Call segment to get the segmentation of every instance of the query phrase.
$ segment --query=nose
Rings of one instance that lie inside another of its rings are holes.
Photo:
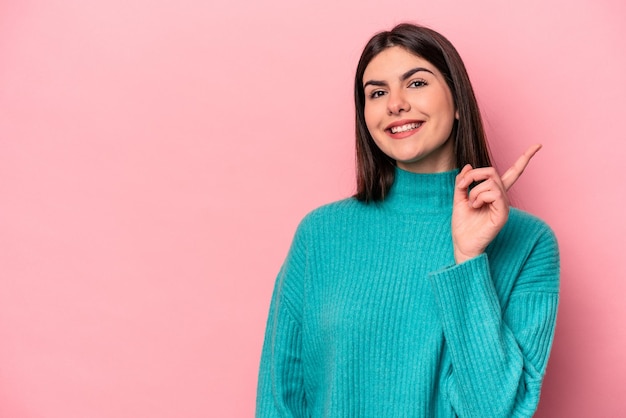
[[[388,96],[388,103],[387,101],[388,113],[390,115],[394,115],[399,114],[404,111],[405,112],[410,111],[410,105],[402,91],[398,91],[394,92],[390,92]]]

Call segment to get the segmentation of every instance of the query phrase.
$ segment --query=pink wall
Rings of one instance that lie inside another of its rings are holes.
[[[145,0],[79,1],[7,0],[0,2],[0,416],[16,418],[252,416],[257,370],[271,288],[300,217],[315,207],[353,192],[351,80],[360,49],[373,32],[407,19],[430,25],[450,37],[465,59],[486,117],[493,148],[502,169],[531,142],[540,141],[545,145],[515,188],[518,205],[550,222],[559,237],[562,251],[562,298],[555,341],[538,417],[609,417],[626,416],[626,271],[623,252],[626,237],[624,167],[626,152],[624,128],[626,8],[621,0],[433,1],[400,0],[390,3],[368,0],[302,2],[235,0],[226,2]]]

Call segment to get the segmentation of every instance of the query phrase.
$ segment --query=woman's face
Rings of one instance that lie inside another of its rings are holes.
[[[364,116],[367,127],[377,146],[387,155],[395,160],[399,168],[418,173],[429,173],[445,171],[455,168],[454,143],[450,138],[453,126],[457,114],[451,92],[440,72],[429,62],[401,47],[395,46],[384,50],[372,59],[366,68],[363,77],[365,100]]]

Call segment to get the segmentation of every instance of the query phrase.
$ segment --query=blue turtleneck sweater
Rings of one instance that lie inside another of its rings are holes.
[[[559,257],[555,235],[540,219],[512,208],[508,222],[483,255],[455,265],[451,236],[451,214],[456,171],[432,174],[414,174],[396,168],[396,180],[384,202],[367,204],[351,198],[324,206],[308,214],[298,228],[286,260],[278,276],[270,309],[260,368],[256,417],[498,417],[531,416],[535,411],[553,337],[558,300]]]

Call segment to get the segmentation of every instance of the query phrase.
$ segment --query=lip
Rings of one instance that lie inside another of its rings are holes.
[[[391,138],[396,139],[402,139],[410,136],[420,131],[424,123],[424,120],[410,120],[401,120],[395,121],[389,124],[385,129],[386,134],[390,136]],[[422,124],[418,128],[403,132],[395,133],[391,133],[391,128],[411,123],[415,123]]]

